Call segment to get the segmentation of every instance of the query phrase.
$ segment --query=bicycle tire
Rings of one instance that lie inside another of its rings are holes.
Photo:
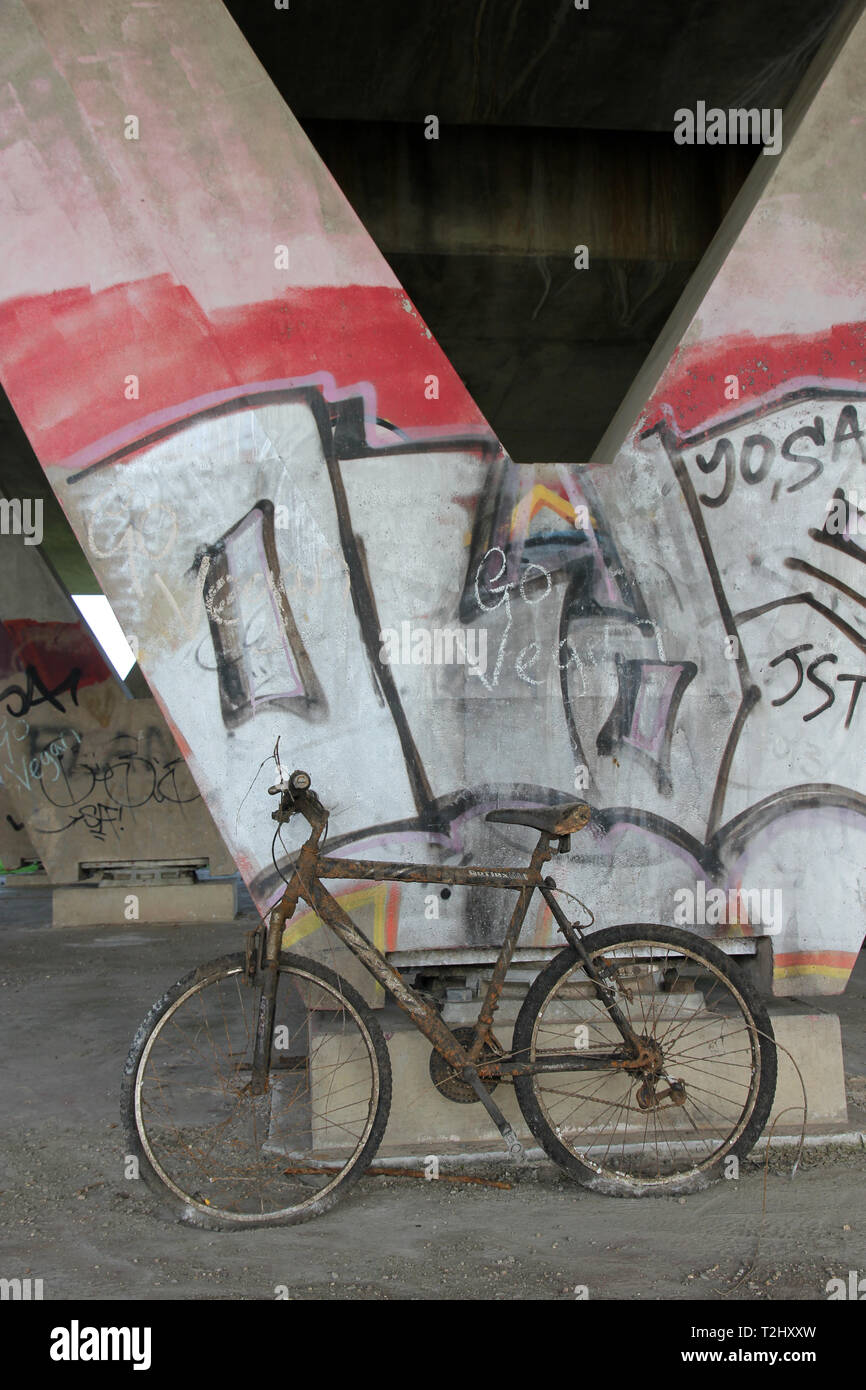
[[[221,1230],[297,1224],[324,1213],[345,1193],[370,1164],[385,1132],[391,1103],[391,1067],[387,1046],[380,1026],[358,992],[327,966],[287,952],[280,957],[281,985],[291,980],[301,999],[298,1017],[306,1009],[305,1021],[296,1029],[296,1036],[310,1038],[318,1027],[320,1052],[340,1034],[303,996],[318,987],[332,1000],[328,1006],[331,1016],[342,1008],[356,1026],[370,1072],[369,1114],[351,1152],[330,1182],[326,1175],[335,1169],[314,1156],[314,1167],[283,1167],[287,1151],[278,1143],[266,1152],[265,1141],[272,1138],[272,1128],[258,1130],[253,1110],[267,1105],[267,1096],[253,1099],[240,1077],[250,1070],[252,1038],[245,1015],[240,1025],[227,1018],[225,1053],[215,1086],[183,1079],[183,1061],[179,1065],[181,1088],[187,1087],[189,1112],[221,1103],[226,1113],[239,1115],[255,1141],[247,1144],[251,1161],[259,1167],[258,1179],[242,1172],[241,1185],[262,1184],[264,1167],[277,1182],[291,1174],[303,1174],[302,1183],[321,1180],[325,1185],[300,1202],[270,1210],[244,1211],[225,1209],[206,1196],[201,1187],[217,1181],[199,1169],[194,1178],[201,1185],[193,1192],[168,1169],[156,1138],[160,1126],[148,1120],[144,1089],[148,1066],[154,1069],[154,1050],[187,1001],[202,1000],[205,991],[226,984],[229,999],[238,994],[239,1008],[254,1011],[260,991],[243,983],[244,955],[229,955],[202,965],[180,979],[153,1005],[135,1034],[125,1065],[121,1099],[121,1113],[128,1154],[137,1158],[139,1175],[173,1218],[201,1228]],[[201,1131],[193,1129],[194,1141],[178,1129],[176,1168],[188,1167],[201,1157]],[[225,1149],[234,1144],[227,1162],[236,1166],[238,1142],[233,1136],[229,1120],[210,1123],[210,1131],[218,1135],[210,1149],[211,1154],[219,1141]],[[319,1065],[320,1088],[325,1074],[313,1050],[287,1071],[289,1075],[315,1076],[315,1065]],[[205,1035],[213,1046],[212,1031],[188,1010],[182,1025],[198,1040]],[[341,1128],[341,1122],[317,1113],[309,1100],[311,1134],[317,1122]],[[274,1064],[268,1086],[271,1111],[280,1086]],[[278,1115],[281,1124],[301,1095],[294,1081],[295,1091]],[[162,1065],[173,1086],[179,1083],[169,1061]],[[192,1059],[204,1050],[195,1043],[185,1048]],[[343,1103],[341,1109],[359,1108],[360,1102]],[[157,1081],[159,1097],[164,1096],[166,1083]],[[246,1049],[246,1057],[241,1059],[238,1038]],[[314,1095],[312,1081],[308,1080],[308,1095]],[[359,1065],[354,1055],[347,1065]],[[258,1145],[258,1158],[251,1152]]]
[[[585,1106],[590,1116],[583,1143],[566,1138],[549,1113],[543,1098],[550,1085],[545,1077],[559,1078],[558,1087],[563,1088],[561,1077],[598,1077],[598,1072],[550,1073],[515,1077],[515,1091],[526,1123],[549,1157],[571,1177],[592,1190],[611,1196],[670,1195],[697,1191],[719,1178],[727,1158],[743,1159],[757,1141],[767,1121],[775,1094],[777,1062],[773,1031],[766,1008],[734,962],[714,945],[677,928],[631,924],[602,930],[582,939],[590,956],[603,955],[617,948],[632,948],[629,969],[652,971],[658,956],[634,951],[641,942],[651,950],[668,948],[674,959],[680,958],[728,985],[732,1002],[722,1001],[729,1012],[701,1025],[706,1047],[724,1053],[726,1020],[741,1009],[751,1054],[748,1063],[721,1062],[732,1070],[735,1065],[750,1069],[749,1091],[742,1110],[720,1142],[707,1155],[693,1152],[704,1140],[678,1135],[682,1158],[666,1138],[670,1151],[664,1158],[665,1172],[657,1152],[655,1175],[646,1171],[652,1163],[631,1151],[637,1147],[628,1128],[641,1122],[631,1119],[633,1092],[620,1101],[611,1072],[590,1097],[588,1085],[566,1096]],[[537,977],[527,995],[515,1024],[513,1048],[516,1055],[532,1059],[537,1053],[544,1012],[564,981],[575,975],[584,1016],[592,1003],[600,1013],[603,1008],[585,974],[581,983],[582,962],[577,952],[570,946],[559,953]],[[602,1144],[591,1142],[599,1116],[591,1111],[591,1106],[612,1108],[622,1131],[620,1159],[611,1156],[612,1139],[603,1156],[598,1151]],[[693,1031],[692,1040],[680,1049],[678,1064],[675,1046],[669,1045],[669,1067],[680,1066],[685,1077],[701,1074],[693,1049],[700,1034]],[[724,1103],[734,1111],[740,1100],[739,1090],[734,1090],[734,1079],[726,1074],[720,1079],[732,1094],[724,1096]],[[608,1028],[605,1050],[622,1039],[605,1012]],[[677,1033],[668,1030],[676,1045],[686,1036],[685,1019],[680,1019]],[[667,1109],[681,1108],[685,1113],[681,1122],[684,1134],[689,1102],[677,1099]],[[653,1025],[660,1025],[665,1016],[663,1003],[652,1015]],[[621,958],[616,978],[626,975],[626,962]],[[643,1098],[655,1100],[654,1080]],[[632,985],[630,993],[640,995],[644,987]],[[666,1059],[664,1035],[657,1040]],[[689,1096],[692,1079],[682,1087]],[[546,1026],[564,1028],[562,1020]],[[562,1009],[567,1001],[563,995],[558,1004]],[[608,1085],[608,1092],[602,1095],[601,1086]],[[646,1140],[649,1118],[643,1130]],[[646,1023],[646,1008],[640,1004]],[[651,1103],[650,1110],[663,1109]],[[641,1171],[626,1171],[629,1165]],[[691,1124],[700,1132],[691,1115]]]

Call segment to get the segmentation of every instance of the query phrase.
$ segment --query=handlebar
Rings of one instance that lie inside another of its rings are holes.
[[[287,824],[295,814],[301,814],[315,831],[321,832],[327,823],[328,813],[311,787],[311,777],[306,771],[295,770],[287,780],[283,780],[268,789],[271,795],[279,794],[281,798],[279,808],[271,814],[273,819],[281,824]]]
[[[311,785],[311,779],[308,773],[297,769],[291,775],[287,781],[281,781],[268,789],[269,794],[281,793],[290,790],[293,794],[309,790]]]

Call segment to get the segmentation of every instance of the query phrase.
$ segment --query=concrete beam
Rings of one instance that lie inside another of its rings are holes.
[[[232,0],[227,4],[290,107],[302,117],[401,120],[409,113],[438,112],[442,122],[636,130],[669,130],[675,108],[707,97],[721,105],[780,105],[792,94],[811,54],[839,9],[838,0],[799,0],[794,12],[786,0],[765,0],[758,8],[746,0],[689,0],[660,7],[629,0],[607,0],[578,11],[572,2],[540,6],[493,0],[483,5],[442,4],[437,0],[415,0],[409,20],[402,0],[379,0],[375,6],[339,5],[308,10],[294,3],[290,10]]]
[[[784,151],[781,157],[760,157],[755,163],[690,282],[593,454],[599,461],[612,461],[659,390],[669,389],[684,350],[722,334],[759,327],[763,335],[860,318],[863,312],[863,299],[847,304],[838,284],[839,272],[849,261],[863,233],[855,191],[861,146],[857,78],[864,39],[863,0],[848,0],[784,112]],[[836,300],[834,311],[822,312],[814,295],[823,293]],[[834,247],[829,251],[825,238],[833,237]],[[815,312],[802,314],[808,302]]]
[[[836,237],[807,304],[800,302],[799,220],[770,205],[771,242],[745,227],[735,249],[742,279],[713,304],[717,331],[754,328],[756,305],[784,311],[766,319],[824,339],[779,347],[764,339],[735,362],[765,434],[757,441],[749,408],[725,414],[726,341],[705,376],[677,361],[678,392],[656,401],[660,432],[619,452],[616,468],[512,464],[326,170],[218,5],[206,0],[158,12],[75,0],[59,12],[45,0],[11,0],[0,19],[7,31],[7,143],[2,152],[12,253],[0,267],[0,370],[11,399],[125,629],[140,636],[143,666],[261,911],[283,891],[268,809],[249,784],[281,737],[283,757],[308,768],[332,816],[332,843],[344,850],[442,863],[458,852],[486,864],[526,860],[526,836],[489,827],[483,813],[491,803],[545,804],[586,793],[595,808],[594,826],[556,873],[604,921],[690,922],[681,897],[720,896],[726,913],[689,923],[723,943],[753,933],[772,935],[777,990],[841,991],[862,938],[853,914],[866,825],[866,785],[846,746],[841,694],[813,711],[806,675],[788,700],[790,646],[804,641],[847,682],[856,682],[866,639],[858,625],[856,559],[832,556],[833,602],[805,602],[789,539],[815,529],[814,495],[789,482],[798,430],[812,429],[834,484],[858,480],[859,337],[855,323],[837,335],[831,313],[848,313],[846,264],[861,304],[862,162],[853,83],[863,64],[863,30],[850,30],[802,122],[790,118],[780,166],[821,191],[791,205]],[[344,896],[368,914],[384,950],[454,951],[501,938],[505,895],[471,893],[446,903],[420,885],[348,884]],[[385,637],[404,628],[459,625],[491,662],[392,660]],[[552,946],[556,930],[541,910],[526,924],[527,945]],[[766,400],[766,355],[794,397]],[[755,891],[770,915],[758,924],[739,904]],[[817,368],[808,399],[799,394],[802,363]],[[734,501],[714,492],[721,465]],[[841,140],[828,165],[828,129]],[[804,741],[803,719],[824,718]],[[772,458],[781,470],[759,492]]]
[[[760,151],[754,146],[676,146],[669,131],[656,133],[459,126],[440,127],[438,139],[425,139],[424,124],[324,121],[307,122],[304,129],[383,255],[547,257],[573,263],[575,243],[587,244],[592,260],[694,262],[703,253]]]

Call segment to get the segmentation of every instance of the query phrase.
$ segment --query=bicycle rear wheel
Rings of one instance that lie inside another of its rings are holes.
[[[615,995],[615,1001],[637,1035],[645,1041],[650,1063],[639,1067],[540,1073],[515,1078],[515,1092],[528,1125],[549,1156],[582,1184],[610,1195],[694,1192],[720,1176],[726,1158],[745,1156],[759,1137],[771,1109],[776,1085],[776,1052],[771,1024],[765,1008],[734,963],[715,946],[676,928],[631,925],[603,930],[584,939],[585,949]],[[609,1056],[624,1047],[622,1037],[596,993],[576,950],[564,949],[535,980],[523,1004],[514,1031],[514,1052],[530,1061],[545,1053],[579,1052],[582,1057]]]
[[[153,1007],[136,1033],[125,1067],[121,1108],[129,1152],[138,1158],[141,1177],[187,1223],[216,1229],[299,1223],[327,1210],[371,1162],[385,1130],[392,1096],[390,1062],[382,1030],[357,991],[328,968],[298,956],[284,954],[280,961],[271,1064],[265,1094],[249,1093],[259,991],[244,981],[244,956],[229,956],[200,967],[175,984]]]

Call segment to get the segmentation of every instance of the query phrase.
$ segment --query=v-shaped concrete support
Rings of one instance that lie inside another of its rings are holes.
[[[757,171],[604,441],[597,466],[514,467],[218,1],[130,9],[106,0],[9,0],[0,18],[4,262],[0,266],[0,378],[126,632],[220,829],[262,907],[278,893],[262,767],[279,734],[284,760],[308,767],[331,813],[332,847],[507,859],[523,855],[482,822],[489,805],[587,797],[597,810],[595,838],[577,846],[565,873],[604,922],[681,920],[715,889],[714,917],[695,925],[744,950],[755,933],[775,936],[777,989],[835,991],[844,985],[862,934],[856,914],[866,798],[855,741],[866,662],[856,489],[863,464],[864,176],[859,89],[866,30],[849,15],[785,119],[782,154],[759,157]],[[406,885],[389,929],[389,950],[486,952],[506,904],[445,902]],[[537,953],[555,940],[543,912],[525,944]]]

